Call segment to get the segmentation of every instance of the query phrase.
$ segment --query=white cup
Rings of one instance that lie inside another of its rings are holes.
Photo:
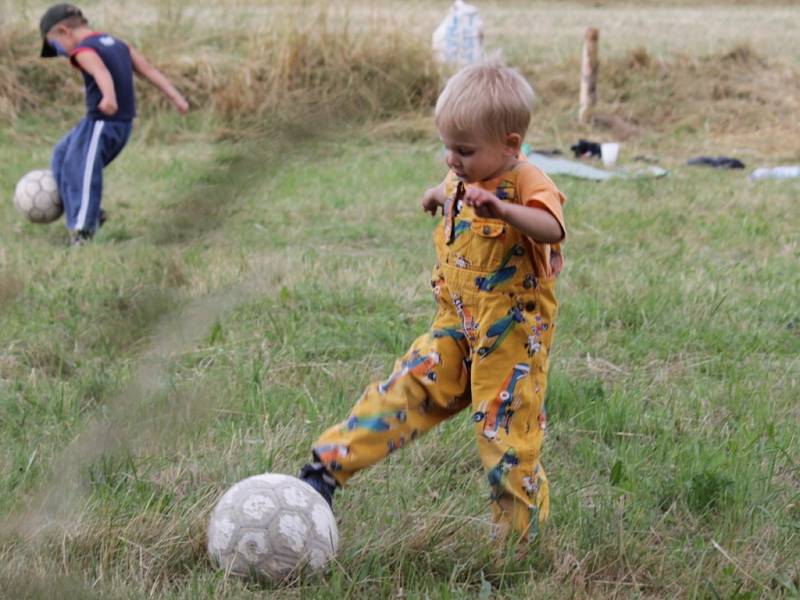
[[[620,144],[613,142],[601,144],[601,155],[604,166],[609,167],[615,166],[619,151]]]

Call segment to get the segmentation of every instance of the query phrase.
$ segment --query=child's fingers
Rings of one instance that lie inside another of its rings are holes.
[[[472,207],[479,206],[481,203],[480,198],[475,196],[476,195],[466,195],[464,199],[465,204]]]
[[[465,195],[465,202],[471,206],[481,206],[491,201],[491,196],[482,190],[473,188],[470,188]]]

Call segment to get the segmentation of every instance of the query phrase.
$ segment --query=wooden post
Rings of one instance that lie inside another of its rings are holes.
[[[597,98],[598,45],[599,35],[598,29],[594,28],[588,28],[585,33],[585,37],[582,56],[579,121],[584,124],[590,123],[592,119],[593,113]]]

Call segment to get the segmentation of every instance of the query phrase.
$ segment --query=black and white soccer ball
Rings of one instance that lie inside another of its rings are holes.
[[[230,574],[262,580],[280,581],[298,573],[305,568],[315,571],[321,570],[335,555],[338,544],[338,531],[333,513],[325,499],[308,484],[292,476],[266,473],[242,480],[227,490],[218,502],[210,518],[208,529],[208,552],[214,564]]]
[[[55,178],[50,170],[34,170],[23,176],[16,185],[13,201],[17,210],[24,215],[30,222],[39,224],[50,223],[58,219],[63,213],[63,205],[60,199]]]

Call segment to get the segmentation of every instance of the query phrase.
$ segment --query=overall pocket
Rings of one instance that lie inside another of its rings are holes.
[[[493,271],[509,266],[515,256],[508,256],[511,249],[508,243],[509,236],[508,231],[509,227],[504,221],[474,217],[470,226],[470,241],[467,251],[467,257],[473,270],[486,271]]]

